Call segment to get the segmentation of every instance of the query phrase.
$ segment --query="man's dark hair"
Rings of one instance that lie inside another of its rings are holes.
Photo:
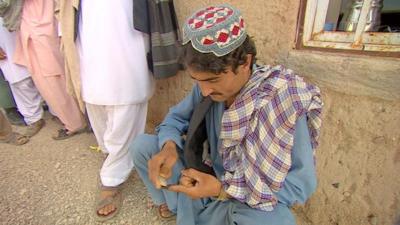
[[[183,66],[186,68],[188,67],[196,71],[207,72],[211,72],[217,74],[224,73],[229,66],[231,66],[233,72],[235,73],[239,65],[245,64],[247,55],[250,54],[252,55],[252,60],[251,65],[256,62],[256,56],[257,52],[256,49],[255,44],[251,37],[247,35],[245,40],[242,45],[230,53],[224,56],[218,57],[212,53],[202,53],[193,48],[192,44],[190,42],[182,46],[180,57],[180,60]]]

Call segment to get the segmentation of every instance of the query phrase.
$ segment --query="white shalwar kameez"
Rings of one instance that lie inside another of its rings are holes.
[[[82,95],[86,105],[89,118],[99,145],[103,151],[109,154],[104,162],[100,172],[101,183],[105,186],[117,186],[125,181],[134,166],[128,149],[129,145],[135,136],[144,132],[147,112],[147,103],[153,92],[154,83],[147,64],[146,56],[149,46],[146,35],[135,30],[133,24],[133,0],[125,0],[111,1],[107,0],[82,0],[79,27],[79,34],[77,44],[80,58],[82,89]]]
[[[0,60],[0,67],[3,72],[5,79],[9,82],[10,86],[14,99],[19,111],[23,115],[25,123],[29,125],[41,119],[43,115],[43,109],[41,105],[42,99],[41,95],[36,88],[27,69],[24,67],[16,64],[12,61],[15,49],[16,43],[16,36],[15,32],[9,32],[3,25],[3,20],[0,16],[0,46],[5,52],[8,58],[4,60]]]

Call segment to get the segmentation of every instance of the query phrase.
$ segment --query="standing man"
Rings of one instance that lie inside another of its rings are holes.
[[[228,5],[220,5],[203,8],[194,13],[183,26],[183,40],[182,59],[188,73],[196,83],[191,93],[177,105],[171,108],[165,119],[157,129],[157,135],[139,135],[132,144],[133,161],[155,204],[158,205],[160,217],[165,218],[177,213],[177,225],[186,225],[243,224],[250,225],[292,225],[296,222],[289,208],[295,203],[304,203],[316,189],[316,176],[314,162],[314,154],[321,124],[320,116],[322,105],[318,88],[305,82],[292,71],[281,66],[256,66],[256,48],[251,38],[247,35],[243,18],[237,9]]]
[[[146,121],[148,102],[153,92],[153,80],[148,68],[146,56],[149,49],[149,44],[147,35],[134,29],[133,18],[133,0],[127,0],[111,1],[107,0],[82,0],[80,4],[79,29],[77,39],[77,44],[79,55],[80,73],[83,100],[86,104],[87,113],[99,146],[107,156],[102,166],[100,173],[101,182],[99,200],[96,207],[95,214],[99,220],[105,220],[115,216],[121,207],[122,200],[120,190],[121,184],[125,182],[134,166],[128,147],[133,138],[144,132]]]
[[[27,67],[38,90],[51,109],[61,121],[64,125],[64,128],[60,129],[53,139],[60,140],[68,138],[80,132],[85,125],[77,104],[73,98],[67,94],[65,81],[63,61],[60,51],[59,39],[57,29],[57,24],[54,14],[54,1],[42,0],[30,0],[24,2],[21,19],[20,29],[17,35],[17,44],[14,59],[16,63]]]
[[[15,32],[9,32],[3,25],[3,19],[0,17],[0,52],[4,50],[5,56],[4,60],[0,60],[0,67],[3,72],[4,76],[9,83],[14,99],[19,111],[23,115],[25,123],[28,125],[25,135],[31,137],[40,131],[44,124],[43,116],[42,99],[32,80],[32,79],[27,69],[22,66],[14,64],[12,61],[15,49],[16,36]]]

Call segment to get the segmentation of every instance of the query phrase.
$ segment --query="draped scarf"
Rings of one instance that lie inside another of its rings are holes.
[[[7,28],[10,31],[14,31],[18,30],[20,25],[21,19],[21,15],[24,3],[24,0],[0,0],[0,15],[3,19],[3,26]]]

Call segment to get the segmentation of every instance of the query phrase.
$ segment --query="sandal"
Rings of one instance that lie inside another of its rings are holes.
[[[45,121],[42,119],[39,120],[27,126],[27,128],[24,134],[25,136],[30,137],[34,136],[35,135],[42,129],[45,124]]]
[[[57,136],[55,136],[51,137],[55,140],[64,140],[69,138],[77,134],[83,133],[82,132],[86,129],[84,128],[74,132],[72,132],[65,128],[61,128],[63,129],[59,129],[58,132]]]
[[[170,219],[176,216],[175,215],[175,214],[169,210],[168,206],[165,202],[164,204],[162,204],[158,206],[157,207],[158,216],[162,219]]]
[[[175,217],[175,214],[169,210],[168,205],[165,203],[158,206],[155,205],[152,200],[150,196],[147,196],[147,209],[156,208],[157,210],[158,217],[161,219],[170,219]]]
[[[120,186],[114,187],[109,187],[101,186],[101,191],[111,191],[115,192],[112,195],[105,198],[101,198],[100,193],[96,203],[95,212],[94,212],[96,220],[99,222],[103,222],[108,220],[116,216],[119,212],[122,206],[122,194],[120,188]],[[106,206],[111,204],[115,206],[115,210],[110,213],[108,215],[104,215],[97,213]]]
[[[2,140],[0,138],[0,143],[5,143],[18,146],[21,145],[25,144],[29,141],[29,137],[25,136],[15,132],[11,132],[6,139]]]
[[[152,200],[150,195],[148,195],[146,199],[147,200],[146,203],[147,201],[146,207],[147,209],[151,209],[155,207],[155,206]]]

